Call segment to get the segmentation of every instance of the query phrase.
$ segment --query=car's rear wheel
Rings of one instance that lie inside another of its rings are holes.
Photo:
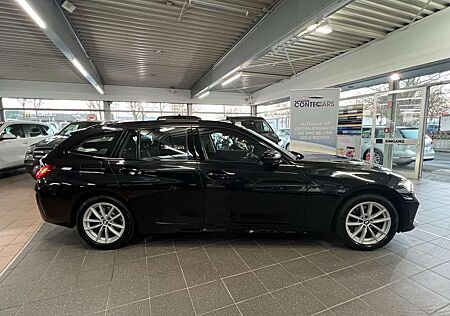
[[[382,152],[376,149],[375,148],[374,153],[373,161],[375,164],[382,165],[383,163],[383,158],[384,160],[383,154]],[[370,161],[370,150],[367,150],[364,155],[364,160],[369,161]]]
[[[346,245],[354,249],[361,250],[373,250],[384,246],[394,237],[397,230],[398,222],[398,215],[395,206],[388,200],[382,196],[370,194],[363,194],[363,195],[352,198],[340,209],[336,223],[336,231],[338,235]]]
[[[90,245],[96,248],[103,249],[113,249],[118,248],[126,244],[134,236],[134,224],[130,213],[123,203],[113,198],[104,196],[89,199],[81,205],[77,214],[77,229],[82,238]]]

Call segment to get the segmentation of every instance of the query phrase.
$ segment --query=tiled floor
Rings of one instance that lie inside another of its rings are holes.
[[[30,238],[42,222],[37,209],[34,197],[33,182],[30,176],[22,173],[17,175],[17,172],[12,174],[3,174],[0,180],[0,271],[2,271]]]
[[[76,231],[44,224],[19,256],[0,278],[0,315],[244,315],[423,315],[427,314],[450,315],[450,194],[450,184],[425,180],[416,186],[422,204],[418,215],[419,227],[410,233],[400,234],[385,248],[371,252],[354,252],[328,238],[310,237],[295,235],[198,234],[157,236],[154,240],[138,240],[127,248],[109,252],[95,250],[86,246],[77,235]],[[17,191],[27,211],[34,206],[25,198],[31,188],[18,178],[18,182],[12,182],[8,188],[11,200]]]

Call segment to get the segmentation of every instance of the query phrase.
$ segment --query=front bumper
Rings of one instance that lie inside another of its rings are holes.
[[[398,228],[399,233],[400,232],[405,232],[413,230],[415,227],[414,223],[416,214],[417,214],[418,208],[420,204],[415,195],[416,194],[412,194],[408,195],[408,200],[404,199],[401,203],[401,209],[402,211],[400,215],[400,220]]]

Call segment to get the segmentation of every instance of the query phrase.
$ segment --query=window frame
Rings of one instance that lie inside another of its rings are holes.
[[[89,135],[88,135],[82,139],[73,144],[68,151],[69,153],[86,157],[101,159],[106,159],[114,157],[116,153],[118,148],[121,144],[123,142],[124,132],[125,131],[107,131],[109,132],[97,133]],[[109,155],[92,155],[90,154],[77,151],[76,150],[77,147],[88,139],[105,136],[109,134],[117,134],[117,138],[113,147]]]
[[[252,135],[247,134],[235,129],[231,128],[223,127],[203,126],[193,126],[194,141],[199,144],[203,152],[204,158],[199,158],[198,160],[203,162],[220,163],[234,163],[232,164],[241,163],[254,165],[257,164],[258,166],[259,162],[257,161],[253,162],[243,161],[216,160],[211,160],[208,156],[206,152],[205,147],[202,143],[200,136],[199,129],[207,129],[212,130],[225,131],[237,134],[243,136],[241,137],[246,137],[259,144],[263,146],[268,150],[276,151],[280,153],[282,157],[283,164],[289,164],[289,162],[285,159],[283,154],[275,148],[272,148],[270,145],[263,142]],[[208,136],[211,137],[211,135]]]
[[[195,141],[193,135],[193,130],[191,125],[157,125],[159,126],[147,127],[140,127],[132,129],[128,129],[123,137],[122,137],[120,146],[112,157],[112,158],[121,159],[129,161],[137,161],[149,163],[168,162],[182,162],[197,161],[197,152],[190,153],[188,143],[190,137],[192,142],[195,146]],[[188,155],[188,159],[178,159],[180,158],[154,160],[141,158],[140,152],[141,140],[141,130],[152,130],[159,129],[164,127],[171,128],[176,128],[186,130],[186,153],[191,155],[191,159]],[[133,159],[128,158],[126,159],[122,157],[123,151],[130,136],[133,132],[137,132],[136,157],[137,158]]]

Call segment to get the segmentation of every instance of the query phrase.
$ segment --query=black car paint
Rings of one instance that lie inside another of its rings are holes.
[[[24,162],[26,172],[31,174],[34,177],[39,167],[40,159],[64,141],[69,136],[63,135],[64,129],[70,124],[56,134],[48,137],[45,139],[31,145],[30,146],[27,151]],[[104,121],[77,121],[71,124],[77,124],[81,123],[87,126],[86,128],[95,125],[104,124]]]
[[[69,227],[74,227],[76,213],[80,205],[90,196],[109,195],[122,201],[131,211],[139,232],[193,231],[223,229],[279,230],[326,232],[330,230],[337,210],[348,197],[363,193],[377,193],[389,198],[398,210],[400,219],[398,231],[407,231],[414,228],[413,221],[419,204],[415,196],[398,185],[402,178],[386,169],[360,161],[321,157],[312,157],[297,161],[274,144],[255,134],[228,123],[192,120],[184,122],[186,128],[209,127],[231,129],[244,133],[282,155],[282,162],[276,170],[266,170],[258,163],[222,162],[212,162],[199,159],[183,161],[145,161],[114,158],[121,145],[117,145],[111,158],[93,157],[71,152],[70,148],[86,137],[106,130],[120,132],[124,135],[134,129],[164,125],[179,126],[180,121],[150,122],[131,122],[92,128],[77,133],[52,151],[43,159],[43,163],[57,166],[48,177],[38,180],[36,186],[36,195],[41,215],[45,221]]]

